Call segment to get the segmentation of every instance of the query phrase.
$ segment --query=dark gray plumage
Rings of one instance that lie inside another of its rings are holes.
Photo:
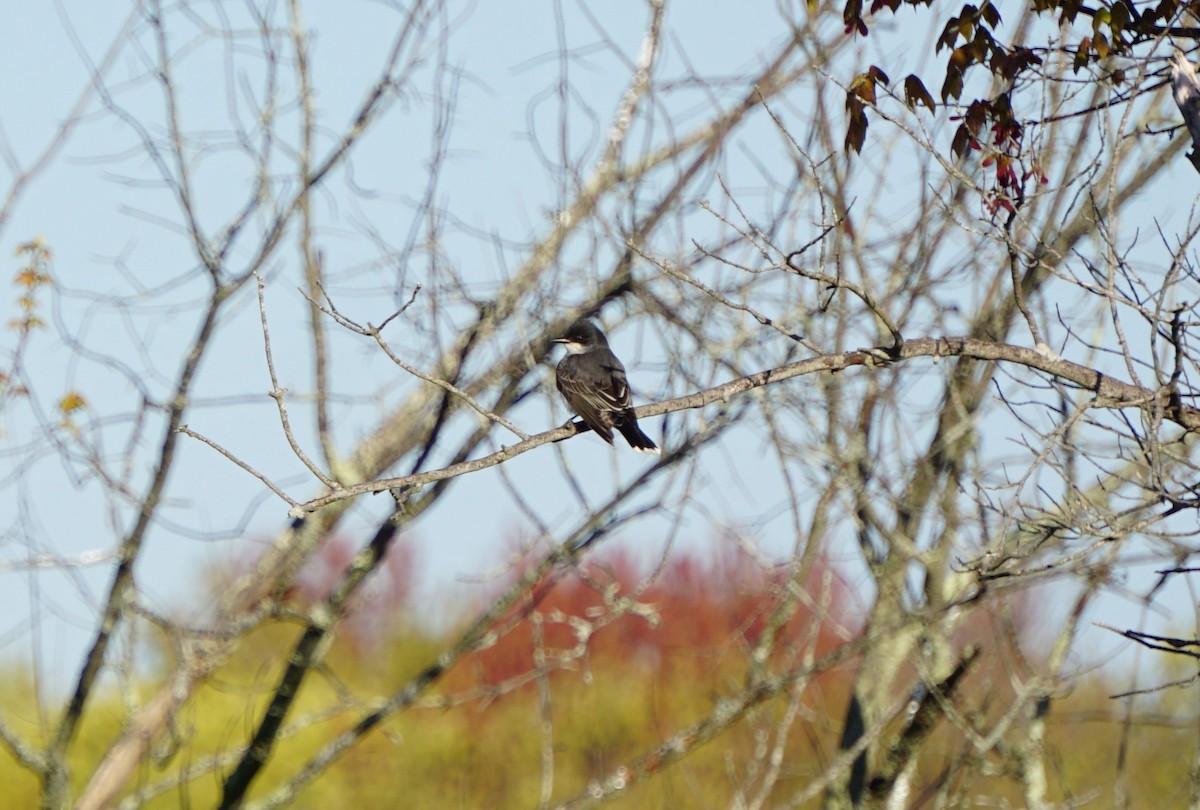
[[[613,444],[613,428],[619,431],[631,447],[640,452],[659,453],[658,446],[639,429],[632,407],[632,397],[623,365],[610,349],[606,338],[599,328],[588,319],[581,319],[570,326],[565,335],[553,341],[565,345],[568,353],[556,368],[556,385],[570,407],[592,430],[609,444]]]
[[[1173,97],[1183,117],[1193,144],[1193,149],[1187,156],[1199,172],[1200,170],[1200,82],[1197,78],[1195,67],[1181,50],[1176,47],[1172,60],[1171,80]]]

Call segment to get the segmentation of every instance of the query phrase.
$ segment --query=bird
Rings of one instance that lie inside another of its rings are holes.
[[[636,452],[659,453],[659,448],[639,427],[632,406],[632,398],[624,366],[611,350],[603,333],[590,319],[584,318],[573,323],[563,336],[552,342],[564,345],[568,353],[558,364],[556,370],[556,386],[573,412],[599,436],[612,445],[614,427]]]
[[[1188,59],[1182,50],[1176,47],[1173,55],[1171,73],[1172,94],[1185,122],[1192,139],[1193,149],[1187,156],[1200,172],[1200,86],[1195,67]]]

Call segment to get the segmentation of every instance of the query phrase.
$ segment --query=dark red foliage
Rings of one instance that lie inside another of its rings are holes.
[[[728,549],[705,558],[695,553],[674,553],[655,577],[620,553],[586,565],[580,573],[559,576],[555,581],[541,583],[535,593],[536,605],[524,604],[512,618],[518,623],[492,646],[475,654],[458,667],[453,680],[459,688],[466,677],[476,684],[498,684],[531,671],[534,666],[534,624],[529,615],[535,610],[542,619],[543,647],[551,653],[571,650],[586,639],[588,662],[651,668],[698,667],[706,670],[744,658],[744,653],[758,641],[769,618],[778,605],[787,569],[765,571],[747,555]],[[775,649],[793,648],[812,631],[813,614],[802,605],[780,630]],[[657,623],[629,611],[607,623],[612,601],[624,597],[654,608]],[[844,592],[835,583],[830,606],[830,615],[842,617],[849,613]],[[817,655],[834,644],[828,625],[819,630]],[[818,565],[812,579],[819,581],[826,566]],[[590,626],[592,633],[580,633],[580,625]]]

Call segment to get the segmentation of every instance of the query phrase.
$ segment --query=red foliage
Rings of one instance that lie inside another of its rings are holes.
[[[528,600],[499,626],[511,628],[495,644],[470,656],[455,672],[451,686],[464,687],[468,678],[479,684],[498,684],[534,670],[535,627],[531,615],[536,612],[542,620],[542,643],[548,658],[570,651],[586,641],[588,662],[662,670],[689,667],[709,671],[728,662],[744,661],[744,655],[760,638],[781,597],[788,571],[785,566],[768,571],[728,542],[712,555],[702,557],[696,552],[673,554],[656,573],[643,570],[626,554],[618,553],[586,563],[580,572],[557,575],[535,587],[532,602]],[[812,635],[814,616],[802,603],[778,631],[775,651],[796,650]],[[847,598],[834,576],[829,608],[831,617],[847,614]],[[614,617],[614,603],[626,597],[653,610],[653,616],[628,611]],[[816,654],[821,655],[835,645],[828,619],[817,631]],[[816,565],[808,589],[817,601],[825,563]]]

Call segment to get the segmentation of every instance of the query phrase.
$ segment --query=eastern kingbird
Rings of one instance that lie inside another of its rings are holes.
[[[1200,84],[1195,67],[1183,52],[1177,46],[1174,50],[1171,73],[1173,97],[1183,117],[1194,147],[1187,157],[1200,172]]]
[[[611,445],[613,441],[613,428],[617,429],[635,451],[658,454],[660,448],[639,429],[632,405],[631,394],[623,365],[610,349],[606,337],[591,320],[581,319],[571,325],[564,336],[553,341],[565,345],[568,353],[556,367],[556,385],[570,407],[594,432]]]

